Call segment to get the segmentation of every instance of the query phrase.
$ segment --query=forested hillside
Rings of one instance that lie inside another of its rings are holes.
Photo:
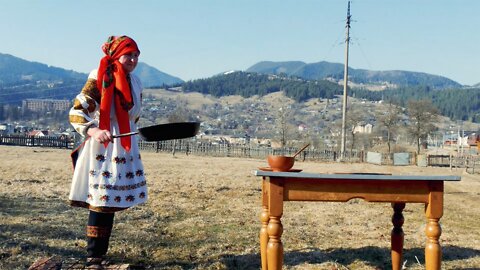
[[[210,78],[191,81],[181,84],[182,88],[187,92],[199,92],[205,94],[209,94],[217,97],[231,95],[240,95],[244,97],[249,97],[254,95],[258,95],[262,96],[273,92],[284,91],[285,95],[299,102],[303,102],[311,98],[333,98],[337,95],[343,95],[343,87],[335,83],[325,80],[313,81],[309,81],[293,77],[286,77],[262,74],[242,72],[233,72],[233,73],[215,76]],[[414,86],[410,87],[403,87],[381,91],[371,91],[359,89],[349,89],[348,94],[357,98],[376,101],[381,100],[388,101],[405,107],[409,100],[417,100],[426,99],[431,100],[436,107],[440,110],[442,114],[449,117],[454,120],[470,120],[474,122],[480,122],[480,88],[461,88],[455,89],[435,90],[431,87],[427,86]]]
[[[0,53],[0,87],[15,85],[22,83],[33,83],[39,81],[48,81],[52,82],[57,81],[67,81],[84,80],[87,75],[82,73],[51,66],[36,62],[30,62],[8,54],[4,54]]]
[[[50,99],[64,99],[71,100],[80,90],[84,84],[88,74],[46,65],[41,63],[28,61],[8,54],[4,54],[0,53],[0,104],[19,104],[22,100],[31,98]],[[139,76],[142,82],[145,87],[168,85],[183,82],[183,80],[165,73],[140,61],[134,73]]]
[[[300,103],[311,98],[332,98],[343,94],[343,87],[331,79],[341,79],[340,72],[344,71],[340,64],[321,62],[314,64],[308,64],[298,61],[292,62],[262,62],[255,65],[250,69],[257,72],[231,72],[204,79],[182,82],[179,78],[169,75],[143,63],[139,63],[137,73],[146,86],[161,86],[167,84],[175,84],[182,87],[186,92],[197,92],[218,97],[232,95],[240,95],[244,97],[249,97],[255,95],[264,95],[275,92],[282,91],[289,97]],[[364,98],[368,100],[387,100],[404,106],[411,99],[430,99],[442,114],[456,120],[469,120],[480,123],[480,86],[465,88],[447,78],[418,72],[388,71],[377,72],[352,69],[351,77],[359,82],[379,81],[386,80],[397,84],[398,88],[374,92],[366,90],[353,89],[349,91],[349,95],[354,95],[358,98]],[[27,61],[11,55],[0,53],[0,104],[20,104],[23,99],[34,98],[72,99],[78,92],[85,82],[87,74],[50,66],[40,63]],[[321,75],[331,80],[317,79],[311,79]]]
[[[393,103],[405,106],[409,100],[417,100],[424,99],[431,100],[434,105],[441,111],[442,115],[449,117],[454,120],[468,120],[479,123],[480,121],[480,88],[457,89],[435,90],[426,86],[419,86],[415,87],[404,87],[397,89],[392,89],[378,92],[363,90],[353,90],[351,95],[355,95],[358,98],[364,98],[370,100],[381,100],[390,101]]]
[[[300,102],[316,97],[331,98],[342,93],[342,87],[335,83],[326,80],[312,81],[289,77],[242,72],[235,72],[227,74],[215,76],[207,79],[202,79],[186,82],[181,85],[185,92],[199,92],[205,94],[210,94],[217,97],[231,95],[239,95],[245,97],[249,97],[255,95],[265,95],[273,92],[284,91],[286,95]]]
[[[0,104],[19,103],[24,99],[31,98],[43,98],[66,99],[70,99],[78,90],[84,82],[87,76],[86,74],[51,66],[36,62],[32,62],[21,59],[11,55],[0,53]]]

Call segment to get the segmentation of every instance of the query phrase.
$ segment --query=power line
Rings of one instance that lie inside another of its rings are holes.
[[[360,48],[360,52],[361,52],[364,59],[367,64],[368,67],[371,71],[372,67],[369,60],[366,55],[360,43],[358,38],[352,38],[357,42],[351,42],[351,44],[359,45],[358,46],[359,50]]]

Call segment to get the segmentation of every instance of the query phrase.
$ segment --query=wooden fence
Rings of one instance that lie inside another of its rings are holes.
[[[0,135],[0,145],[14,145],[21,146],[42,147],[61,148],[72,149],[74,144],[72,138],[68,137],[44,136],[37,136],[15,135]]]
[[[451,156],[450,166],[451,170],[453,168],[465,168],[466,173],[472,173],[472,174],[476,173],[480,173],[480,156],[475,156],[465,155],[463,156]]]
[[[140,141],[139,144],[140,149],[145,151],[166,152],[174,154],[180,154],[206,156],[231,157],[240,157],[264,159],[268,155],[292,155],[299,149],[293,148],[274,149],[270,147],[262,146],[219,144],[191,139],[184,139],[180,140],[175,140],[152,142]],[[64,137],[44,136],[40,137],[20,135],[4,135],[0,134],[0,145],[11,145],[37,147],[47,147],[73,149],[77,143],[70,137]],[[306,149],[297,158],[302,160],[319,161],[336,161],[339,156],[339,152],[329,149]],[[346,153],[345,161],[356,162],[363,162],[365,158],[362,151]]]
[[[233,157],[261,159],[265,159],[267,155],[283,155],[292,156],[299,148],[290,148],[274,149],[270,147],[262,146],[223,144],[217,144],[209,142],[192,139],[183,139],[181,140],[175,140],[152,142],[139,141],[139,148],[144,151],[165,152],[174,154],[180,154],[202,156]],[[0,134],[0,145],[11,145],[37,147],[47,147],[73,149],[75,145],[73,138],[69,137],[63,137],[45,136],[41,137],[20,135],[4,135]],[[469,155],[465,156],[433,155],[428,155],[426,165],[429,166],[441,166],[453,168],[465,168],[466,172],[471,173],[480,173],[480,156]],[[333,149],[315,149],[307,148],[296,158],[305,161],[337,161],[340,153]],[[344,160],[348,162],[367,162],[367,153],[363,151],[347,151]],[[393,153],[391,154],[382,154],[380,165],[393,165]],[[411,153],[410,165],[416,165],[416,153]]]
[[[293,155],[299,148],[290,148],[274,149],[270,147],[260,146],[225,144],[214,144],[210,142],[199,141],[188,139],[184,139],[182,140],[176,140],[153,142],[147,142],[141,141],[139,144],[140,149],[145,151],[166,152],[174,154],[181,154],[203,156],[234,157],[240,157],[264,159],[268,155]],[[306,160],[315,161],[336,161],[340,154],[336,151],[328,149],[306,149],[296,158],[306,161]],[[364,154],[361,150],[357,152],[350,152],[346,153],[345,161],[356,162],[364,162]]]
[[[453,160],[453,157],[449,155],[428,155],[427,158],[427,166],[446,167],[450,167]]]

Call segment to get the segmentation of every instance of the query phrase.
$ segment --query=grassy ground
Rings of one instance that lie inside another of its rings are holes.
[[[147,204],[116,214],[109,255],[114,259],[145,266],[154,269],[260,269],[260,263],[258,235],[260,227],[260,179],[252,174],[253,170],[267,164],[263,160],[205,157],[146,153],[142,154],[149,184],[149,200]],[[0,269],[25,269],[40,257],[58,255],[65,259],[83,259],[85,255],[85,235],[87,212],[83,209],[69,207],[66,202],[72,173],[68,150],[0,146]],[[392,209],[389,204],[368,203],[361,200],[352,200],[347,203],[314,203],[286,202],[282,220],[284,231],[282,238],[285,250],[284,269],[391,269],[389,254]],[[463,173],[460,169],[451,171],[447,168],[392,167],[363,164],[351,164],[298,162],[294,167],[310,172],[386,172],[396,174],[462,175],[462,182],[446,183],[445,208],[442,223],[443,269],[480,269],[480,207],[480,176]],[[424,269],[425,218],[422,204],[407,204],[404,211],[405,223],[403,227],[405,234],[404,257],[406,269]]]

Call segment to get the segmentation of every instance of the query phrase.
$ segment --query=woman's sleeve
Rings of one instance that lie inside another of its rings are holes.
[[[101,96],[99,91],[96,85],[96,79],[89,78],[86,83],[81,92],[81,93],[76,96],[73,102],[73,106],[69,112],[69,120],[72,125],[76,131],[80,134],[85,137],[87,136],[87,128],[91,126],[98,126],[98,120],[95,116],[98,110]]]
[[[136,93],[136,92],[140,93],[138,95],[139,107],[142,108],[143,98],[143,86],[140,79],[135,75],[133,74],[131,74],[131,83],[135,90],[134,92]],[[140,118],[140,112],[136,118],[135,118],[134,122],[137,124]]]

